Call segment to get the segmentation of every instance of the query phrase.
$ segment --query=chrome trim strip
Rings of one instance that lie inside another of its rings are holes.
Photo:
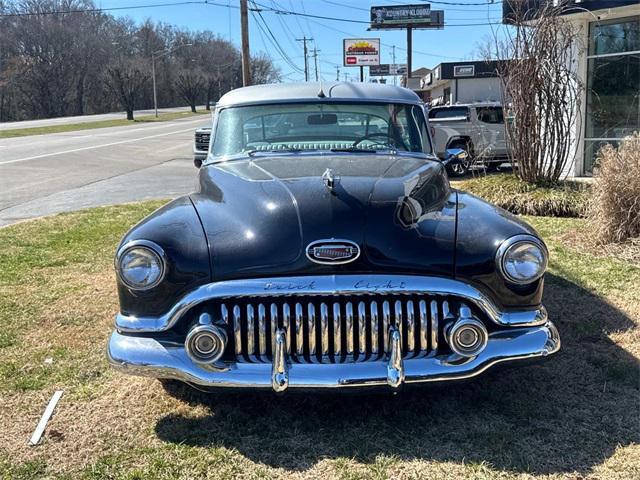
[[[137,336],[113,332],[109,340],[107,354],[110,365],[121,369],[126,373],[179,380],[205,387],[231,387],[272,389],[272,363],[231,363],[229,368],[225,371],[195,364],[188,356],[182,342],[160,340],[147,336]],[[490,333],[486,348],[477,356],[469,359],[462,359],[455,354],[430,357],[403,360],[405,383],[438,382],[466,379],[479,375],[496,364],[522,360],[540,359],[557,352],[562,347],[557,329],[550,321],[544,325],[532,327],[508,328]],[[287,364],[288,388],[318,388],[363,387],[387,384],[388,360],[366,362],[326,364]]]
[[[501,326],[532,326],[545,324],[548,314],[542,305],[532,309],[510,310],[502,311],[489,297],[473,286],[460,281],[447,278],[393,275],[327,275],[325,276],[311,276],[223,281],[202,285],[178,300],[168,312],[159,316],[141,317],[119,313],[116,317],[116,328],[122,332],[155,332],[168,330],[193,307],[207,300],[230,298],[255,298],[279,296],[311,295],[367,295],[416,294],[425,293],[436,296],[453,295],[474,304],[484,312],[491,321]]]

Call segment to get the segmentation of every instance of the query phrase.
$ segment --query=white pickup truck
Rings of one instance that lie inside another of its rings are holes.
[[[440,158],[445,158],[447,149],[464,149],[468,154],[469,162],[452,164],[449,175],[458,176],[465,175],[473,163],[483,163],[488,170],[496,169],[500,164],[510,160],[510,155],[506,140],[506,133],[502,105],[495,103],[474,103],[472,104],[458,104],[436,107],[429,110],[428,114],[437,153]]]

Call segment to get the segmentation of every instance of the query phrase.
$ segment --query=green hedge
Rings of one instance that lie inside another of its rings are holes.
[[[451,182],[454,187],[471,193],[513,213],[525,215],[560,217],[584,217],[589,199],[590,185],[583,182],[564,181],[553,185],[538,185],[525,182],[512,174],[498,174],[494,175],[484,175],[465,180]]]

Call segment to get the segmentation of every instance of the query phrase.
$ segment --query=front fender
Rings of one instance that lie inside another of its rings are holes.
[[[534,229],[514,215],[479,198],[465,192],[458,191],[455,277],[458,279],[471,282],[491,295],[496,302],[506,307],[525,306],[532,306],[541,304],[543,288],[543,278],[525,286],[510,285],[497,271],[495,260],[496,251],[502,242],[515,235],[528,234],[540,238]]]
[[[198,286],[211,281],[211,270],[207,240],[197,213],[189,197],[181,197],[165,205],[133,227],[123,238],[118,248],[133,240],[149,240],[159,245],[165,252],[168,259],[167,272],[164,279],[158,286],[146,291],[132,291],[118,279],[117,284],[121,314],[141,316],[148,315],[159,315],[169,310],[175,300]]]

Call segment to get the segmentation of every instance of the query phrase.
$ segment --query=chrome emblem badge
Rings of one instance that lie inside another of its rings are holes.
[[[348,240],[327,239],[315,241],[309,244],[306,249],[306,255],[313,262],[321,264],[343,264],[351,262],[357,259],[360,254],[360,247],[355,243]]]

